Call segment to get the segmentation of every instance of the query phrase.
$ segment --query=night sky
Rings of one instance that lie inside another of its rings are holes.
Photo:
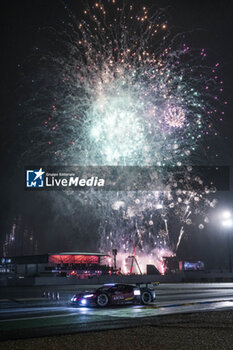
[[[24,174],[22,170],[25,166],[24,157],[25,146],[30,147],[28,140],[30,136],[28,125],[22,125],[19,116],[19,104],[23,103],[26,92],[23,85],[29,75],[33,76],[33,70],[36,76],[37,66],[33,67],[36,61],[30,59],[34,52],[43,45],[40,28],[56,26],[58,22],[67,21],[64,12],[64,2],[79,19],[83,7],[78,0],[62,2],[51,0],[17,1],[7,0],[1,2],[1,47],[1,98],[2,102],[1,115],[1,164],[0,237],[1,249],[6,233],[10,231],[14,217],[20,217],[22,227],[27,226],[33,232],[34,238],[37,242],[35,253],[45,253],[49,251],[66,251],[71,250],[86,251],[97,250],[96,239],[96,228],[98,224],[98,218],[93,214],[89,221],[89,208],[79,208],[83,218],[75,220],[75,214],[71,212],[62,216],[56,211],[59,205],[62,209],[63,202],[58,203],[55,208],[51,203],[51,198],[47,202],[44,197],[24,192]],[[232,100],[233,90],[232,86],[233,70],[233,32],[232,1],[228,0],[216,1],[206,0],[187,1],[182,0],[164,1],[145,1],[147,6],[167,7],[167,15],[169,24],[173,27],[174,32],[192,32],[191,43],[193,47],[206,48],[213,61],[219,62],[221,67],[221,75],[224,82],[224,99],[228,101],[223,122],[216,126],[220,136],[212,141],[212,156],[211,164],[233,166],[233,134],[232,113],[233,107]],[[214,218],[205,230],[197,231],[192,227],[187,237],[182,243],[179,249],[178,254],[181,259],[192,260],[196,259],[204,261],[208,268],[223,268],[227,266],[227,237]],[[232,187],[230,191],[218,192],[219,205],[216,211],[226,207],[232,210]],[[12,254],[22,254],[24,243],[19,241]],[[143,6],[143,1],[134,1],[136,6]],[[22,134],[26,141],[22,145]],[[216,160],[215,154],[219,155]]]

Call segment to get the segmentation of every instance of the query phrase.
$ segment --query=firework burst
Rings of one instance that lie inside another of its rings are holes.
[[[24,124],[30,124],[30,152],[25,152],[25,158],[35,160],[35,153],[38,161],[58,164],[99,165],[136,165],[179,166],[198,159],[198,145],[202,138],[214,134],[213,123],[222,117],[216,106],[221,98],[215,93],[222,90],[222,83],[218,77],[218,63],[209,68],[205,62],[207,53],[204,49],[192,50],[180,35],[172,35],[163,10],[136,6],[132,3],[114,0],[110,2],[92,1],[87,2],[81,19],[77,20],[65,5],[68,20],[62,28],[42,30],[42,40],[53,44],[51,49],[42,49],[36,53],[35,59],[41,62],[37,82],[40,87],[36,100],[33,98],[25,102],[24,113]],[[109,193],[89,194],[89,200],[93,203],[100,203],[100,248],[108,251],[115,246],[126,253],[136,245],[141,252],[148,252],[156,247],[160,249],[177,249],[183,236],[185,226],[193,223],[192,217],[206,212],[203,208],[213,207],[213,201],[189,188],[183,191],[176,190],[176,182],[172,177],[168,188],[160,192]],[[173,231],[169,238],[170,222],[173,226]],[[40,144],[40,153],[34,151],[33,145],[38,149]]]

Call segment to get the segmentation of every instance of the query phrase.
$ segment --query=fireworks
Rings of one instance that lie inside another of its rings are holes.
[[[167,111],[165,111],[164,115],[165,121],[169,126],[179,128],[177,127],[182,127],[184,124],[185,118],[185,114],[182,108],[180,107],[173,106],[168,108]]]
[[[115,0],[109,3],[98,1],[94,3],[88,1],[83,13],[83,18],[79,20],[65,7],[69,14],[68,23],[47,33],[42,39],[54,42],[54,49],[49,52],[41,50],[40,57],[37,49],[35,60],[41,61],[41,70],[37,76],[37,83],[42,87],[38,94],[36,102],[33,98],[25,104],[24,114],[25,122],[30,124],[30,146],[29,160],[33,152],[33,163],[37,160],[56,164],[101,165],[139,165],[178,166],[199,160],[198,145],[202,138],[214,134],[213,123],[222,117],[216,105],[222,100],[215,91],[222,91],[222,84],[217,75],[219,63],[210,68],[204,62],[207,54],[205,50],[192,50],[182,37],[171,33],[163,11],[136,6],[132,3]],[[87,194],[90,202],[95,206],[99,202],[100,228],[100,246],[103,251],[110,251],[114,246],[124,252],[130,252],[135,244],[140,252],[149,253],[156,248],[176,251],[185,231],[185,227],[193,223],[192,217],[205,212],[205,208],[213,206],[212,200],[206,198],[206,194],[197,193],[191,189],[179,192],[176,188],[176,181],[172,178],[167,188],[160,192],[108,193]],[[190,180],[190,169],[184,182]],[[32,146],[40,149],[40,155]],[[202,221],[198,228],[204,228]],[[79,200],[84,195],[79,194]]]

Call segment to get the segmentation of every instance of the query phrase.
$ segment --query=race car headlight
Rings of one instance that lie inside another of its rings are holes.
[[[89,295],[84,295],[84,298],[90,298],[94,296],[94,294],[87,294]]]
[[[141,295],[141,294],[140,290],[136,289],[134,291],[134,295],[137,296]]]
[[[88,302],[84,299],[82,299],[80,303],[83,305],[86,305],[87,303]]]

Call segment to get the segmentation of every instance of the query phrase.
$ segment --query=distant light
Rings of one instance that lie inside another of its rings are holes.
[[[233,222],[232,219],[229,219],[222,221],[222,226],[227,227],[232,227],[233,226]]]
[[[225,211],[222,213],[222,217],[225,219],[230,219],[232,215],[230,211]]]
[[[163,205],[161,204],[157,204],[156,207],[156,209],[162,209],[163,207]]]

